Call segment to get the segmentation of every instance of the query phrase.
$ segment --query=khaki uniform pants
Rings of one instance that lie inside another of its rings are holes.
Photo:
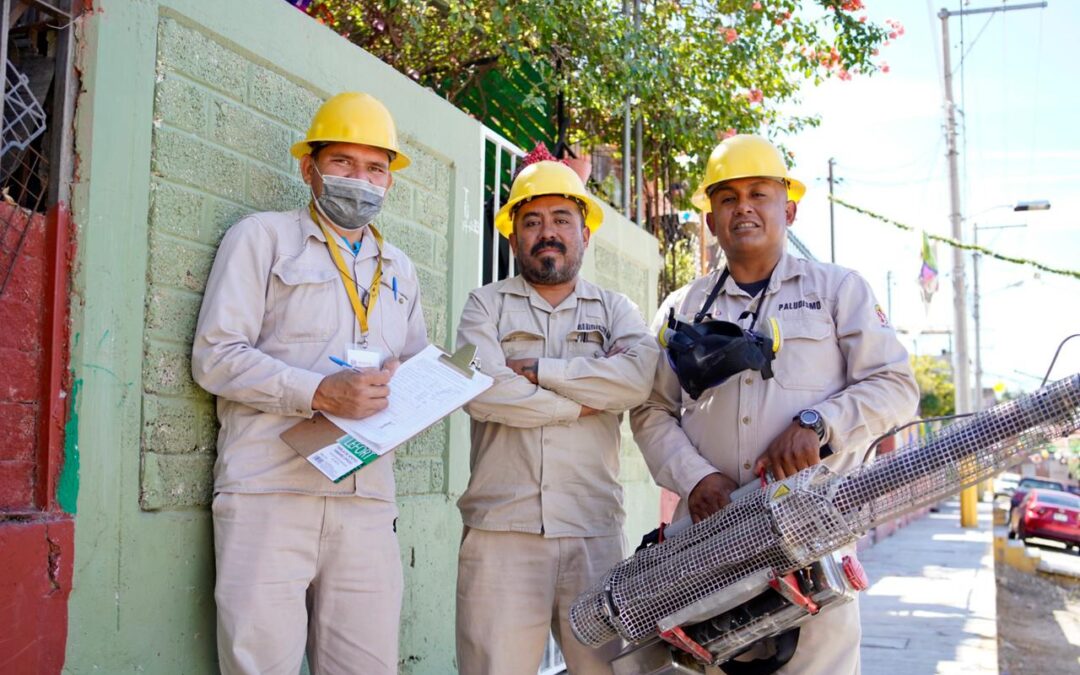
[[[466,528],[459,555],[457,597],[457,655],[460,675],[537,675],[549,634],[553,633],[564,655],[570,675],[611,674],[610,659],[616,656],[621,646],[617,640],[599,649],[585,647],[573,637],[568,619],[569,609],[579,594],[592,586],[611,567],[623,559],[623,536],[546,538],[541,535],[511,532],[497,532]]]
[[[292,494],[249,494],[219,493],[212,503],[217,571],[215,597],[217,603],[219,664],[223,675],[295,675],[300,669],[306,646],[312,675],[363,673],[369,675],[397,673],[398,637],[403,580],[398,545],[392,522],[398,513],[393,503],[354,497],[321,497]]]

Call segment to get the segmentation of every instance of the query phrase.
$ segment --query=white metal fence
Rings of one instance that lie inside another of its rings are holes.
[[[516,265],[507,240],[500,235],[495,227],[495,215],[507,198],[515,168],[524,151],[495,131],[485,128],[481,148],[483,163],[481,194],[484,200],[483,219],[481,236],[480,267],[478,274],[478,286],[515,276]]]

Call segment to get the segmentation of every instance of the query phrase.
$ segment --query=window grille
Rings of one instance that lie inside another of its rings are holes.
[[[5,74],[0,84],[0,118],[3,122],[0,140],[0,199],[6,207],[0,210],[0,296],[4,293],[12,272],[22,252],[30,219],[61,201],[68,201],[72,173],[71,122],[75,92],[72,73],[73,18],[70,0],[0,0],[0,72]]]

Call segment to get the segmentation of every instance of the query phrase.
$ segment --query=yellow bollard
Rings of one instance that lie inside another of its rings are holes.
[[[977,510],[977,503],[978,499],[977,490],[977,486],[971,486],[963,490],[960,496],[960,521],[961,527],[970,528],[977,527],[978,523]]]

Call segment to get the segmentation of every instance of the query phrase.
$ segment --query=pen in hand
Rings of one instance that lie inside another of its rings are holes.
[[[360,372],[359,369],[346,361],[330,354],[329,358],[333,363],[344,368]]]

